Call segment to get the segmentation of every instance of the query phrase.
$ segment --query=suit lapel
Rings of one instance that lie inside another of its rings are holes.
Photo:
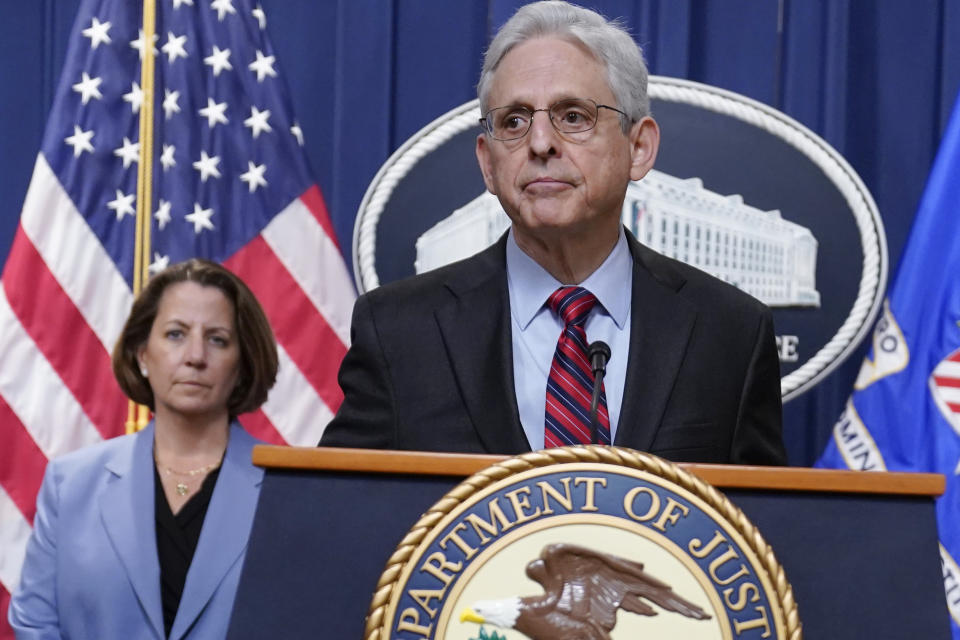
[[[659,428],[668,399],[683,360],[696,318],[696,312],[678,293],[685,282],[682,276],[670,270],[663,269],[659,263],[660,257],[638,243],[628,231],[627,236],[634,259],[631,311],[631,329],[630,350],[621,411],[615,444],[649,451]]]
[[[251,466],[250,459],[255,440],[237,425],[231,425],[229,441],[217,482],[206,513],[195,553],[188,572],[178,611],[171,630],[170,639],[179,639],[189,631],[214,594],[227,573],[241,558],[246,548],[257,503],[259,489],[263,476],[263,470]]]
[[[154,484],[152,455],[153,423],[130,440],[130,446],[122,448],[105,465],[111,476],[102,495],[99,506],[103,523],[110,541],[121,562],[151,629],[157,638],[164,638],[160,586],[160,575],[156,544]]]
[[[497,243],[479,255],[469,273],[460,272],[448,279],[447,286],[452,298],[436,310],[435,314],[452,368],[462,394],[467,411],[482,443],[488,453],[513,453],[531,450],[520,424],[513,376],[512,333],[506,277],[505,250],[506,234]]]

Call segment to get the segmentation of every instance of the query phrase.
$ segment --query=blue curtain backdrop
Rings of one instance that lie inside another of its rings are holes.
[[[738,92],[786,112],[824,137],[846,157],[874,195],[886,227],[892,267],[898,263],[926,177],[960,83],[960,0],[592,0],[583,3],[624,21],[644,48],[652,73],[691,79]],[[482,52],[492,32],[523,2],[516,0],[261,0],[281,67],[287,75],[309,155],[348,261],[354,216],[369,180],[394,149],[435,117],[473,97]],[[0,37],[0,261],[6,260],[65,52],[65,42],[79,0],[1,0]],[[817,458],[849,394],[864,352],[861,348],[818,387],[785,406],[786,439],[792,465],[810,465]]]

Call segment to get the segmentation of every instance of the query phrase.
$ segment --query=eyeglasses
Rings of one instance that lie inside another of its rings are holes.
[[[548,108],[532,109],[521,106],[508,106],[496,108],[489,111],[479,121],[490,136],[499,141],[510,141],[524,137],[531,128],[534,114],[541,111],[547,112],[551,123],[555,130],[563,134],[579,134],[594,130],[598,120],[599,109],[603,108],[613,110],[625,118],[627,114],[613,107],[597,103],[589,99],[567,99],[556,102]]]

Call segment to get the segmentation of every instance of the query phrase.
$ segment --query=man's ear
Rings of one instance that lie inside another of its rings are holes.
[[[497,195],[493,180],[493,173],[490,155],[490,143],[485,134],[482,133],[477,136],[475,150],[478,162],[487,190],[494,195]]]
[[[631,180],[640,180],[653,167],[658,151],[660,136],[659,128],[657,124],[651,117],[647,116],[632,126],[629,135],[631,149],[631,167],[630,174]]]

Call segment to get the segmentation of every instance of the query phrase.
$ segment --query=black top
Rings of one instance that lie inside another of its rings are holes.
[[[166,499],[161,480],[155,466],[155,511],[157,547],[160,570],[161,594],[165,634],[169,636],[181,599],[187,574],[197,545],[205,516],[219,473],[219,467],[208,474],[197,493],[192,496],[175,516]]]

